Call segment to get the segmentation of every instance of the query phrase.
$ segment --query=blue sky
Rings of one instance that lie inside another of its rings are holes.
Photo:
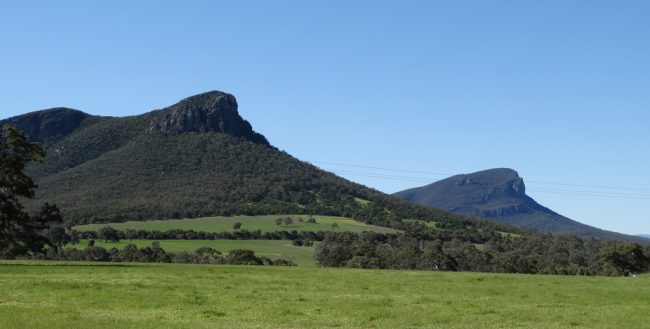
[[[232,93],[238,98],[241,114],[277,147],[350,179],[389,193],[453,175],[496,167],[515,168],[526,181],[530,195],[543,204],[571,218],[597,227],[631,234],[650,233],[650,151],[650,41],[650,1],[563,1],[202,1],[3,1],[0,6],[0,118],[57,106],[68,106],[98,115],[126,116],[164,107],[190,95],[216,89]]]

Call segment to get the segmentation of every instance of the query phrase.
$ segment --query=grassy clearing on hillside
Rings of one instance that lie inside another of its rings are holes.
[[[293,246],[290,240],[159,240],[160,246],[168,252],[193,251],[201,247],[211,247],[224,253],[228,253],[231,249],[248,249],[254,251],[256,255],[268,257],[272,259],[283,258],[291,260],[301,266],[316,266],[313,259],[314,247]],[[113,243],[114,242],[105,243],[104,241],[96,240],[95,245],[109,249],[114,247],[121,249],[127,244],[131,243],[135,245],[139,248],[152,245],[153,240],[123,240]],[[88,241],[82,241],[78,244],[69,246],[81,249],[86,247]]]
[[[139,328],[392,328],[646,328],[650,322],[650,277],[624,278],[551,276],[371,270],[239,266],[63,263],[0,261],[0,318],[2,328]]]
[[[95,224],[76,226],[75,229],[81,231],[95,231],[104,226],[110,226],[116,229],[121,230],[133,229],[136,230],[165,231],[173,229],[189,230],[209,232],[216,232],[233,231],[233,224],[237,222],[242,223],[241,229],[251,231],[258,230],[270,232],[277,231],[310,231],[314,232],[321,231],[332,231],[332,223],[337,223],[338,227],[334,231],[349,231],[359,233],[365,231],[372,231],[382,233],[389,233],[396,232],[396,230],[388,228],[365,224],[348,218],[329,216],[315,216],[317,223],[314,224],[306,223],[307,216],[303,215],[291,215],[294,219],[294,223],[290,225],[276,225],[276,218],[288,215],[264,215],[262,216],[209,217],[193,219],[169,220],[135,221],[130,221],[123,223]],[[305,222],[299,222],[296,218],[303,218]]]

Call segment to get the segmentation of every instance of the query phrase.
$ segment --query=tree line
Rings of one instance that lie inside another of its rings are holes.
[[[243,249],[234,249],[225,255],[218,250],[208,247],[202,247],[190,252],[183,251],[176,253],[167,252],[156,242],[152,242],[151,246],[139,248],[133,244],[128,244],[121,249],[113,248],[107,249],[102,247],[91,245],[83,249],[69,248],[50,249],[42,253],[23,257],[29,259],[72,261],[117,262],[171,263],[209,264],[254,265],[296,266],[294,262],[284,259],[273,259],[255,255],[254,251]]]
[[[269,232],[258,230],[249,231],[245,230],[213,232],[174,229],[165,231],[135,230],[130,229],[124,230],[117,230],[109,226],[106,226],[96,231],[82,231],[70,230],[68,241],[77,241],[81,239],[89,239],[110,241],[129,240],[298,240],[321,241],[324,239],[325,235],[332,232],[316,231],[318,232],[293,230],[273,231]]]
[[[369,232],[356,235],[344,233],[326,235],[324,240],[316,247],[314,258],[320,266],[384,269],[393,269],[488,272],[569,275],[628,275],[646,272],[650,265],[650,246],[633,243],[622,243],[593,239],[584,239],[573,236],[553,236],[549,235],[517,236],[506,235],[496,236],[482,244],[471,244],[456,238],[450,239],[423,239],[405,234],[395,235],[387,235]]]

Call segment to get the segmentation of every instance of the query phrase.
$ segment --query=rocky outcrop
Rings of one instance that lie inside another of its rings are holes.
[[[247,139],[258,144],[270,145],[265,137],[253,131],[251,125],[239,115],[237,101],[233,95],[217,91],[212,91],[187,98],[168,108],[153,112],[151,120],[146,132],[159,131],[168,134],[180,134],[188,132],[202,133],[207,132],[220,132]]]

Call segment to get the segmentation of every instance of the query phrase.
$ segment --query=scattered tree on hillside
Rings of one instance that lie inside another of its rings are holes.
[[[331,228],[333,232],[336,228],[340,227],[339,226],[338,223],[335,222],[331,224]]]
[[[293,224],[293,222],[294,222],[292,218],[287,216],[283,220],[283,224],[284,222],[285,227],[289,225]]]
[[[26,212],[20,202],[20,198],[33,198],[36,186],[30,177],[23,172],[28,163],[41,160],[45,154],[44,149],[35,143],[28,142],[24,133],[21,132],[9,125],[4,125],[0,134],[0,258],[11,258],[32,253],[42,253],[46,244],[55,247],[45,234],[44,230],[54,223],[61,223],[62,219],[56,206],[45,203],[38,214],[32,216]],[[60,230],[58,230],[51,235],[56,238],[58,243],[65,243],[66,239],[59,236]]]
[[[242,225],[241,222],[235,222],[233,225],[233,229],[235,230],[239,230],[240,229]]]

